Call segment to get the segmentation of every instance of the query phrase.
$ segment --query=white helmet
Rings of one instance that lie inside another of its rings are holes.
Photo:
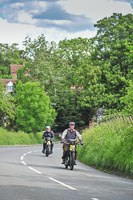
[[[50,126],[46,126],[46,129],[51,129]]]

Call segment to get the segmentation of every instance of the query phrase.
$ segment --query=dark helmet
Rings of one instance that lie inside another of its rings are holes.
[[[75,122],[71,122],[70,121],[69,126],[71,125],[75,125]]]

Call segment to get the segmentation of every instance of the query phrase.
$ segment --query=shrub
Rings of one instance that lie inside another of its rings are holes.
[[[101,126],[93,127],[84,131],[82,137],[85,145],[83,147],[79,147],[78,150],[78,158],[83,162],[87,164],[104,170],[116,172],[131,176],[133,176],[133,123],[127,117],[127,120],[119,119],[106,123],[101,124]]]
[[[41,144],[43,143],[42,136],[42,132],[39,132],[35,134],[33,133],[28,134],[24,132],[21,131],[17,132],[11,131],[7,131],[7,130],[0,127],[0,145],[26,145],[37,144]],[[57,141],[57,138],[55,138],[55,141]]]

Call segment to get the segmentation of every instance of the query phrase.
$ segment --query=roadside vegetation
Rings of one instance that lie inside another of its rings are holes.
[[[132,89],[132,69],[133,58],[132,49],[132,27],[133,15],[131,14],[123,15],[119,13],[114,13],[112,16],[99,20],[95,25],[97,32],[96,36],[92,38],[82,38],[66,39],[61,41],[57,44],[54,42],[48,42],[43,34],[33,40],[28,36],[23,43],[23,50],[18,48],[17,44],[8,45],[6,44],[0,44],[0,78],[5,77],[10,75],[10,64],[23,64],[22,68],[18,70],[17,75],[18,80],[12,97],[5,98],[5,93],[0,89],[0,96],[3,96],[0,100],[0,126],[4,126],[6,123],[6,128],[10,129],[19,130],[26,132],[35,132],[42,131],[46,124],[51,125],[55,132],[63,131],[68,125],[69,121],[75,121],[77,126],[81,128],[87,125],[99,107],[103,107],[107,115],[122,111],[128,99],[121,101],[121,98],[126,96]],[[130,110],[128,104],[124,111]],[[129,106],[133,106],[131,102]],[[129,86],[131,89],[127,90]],[[0,83],[0,88],[2,87]]]
[[[133,178],[133,122],[130,118],[126,117],[122,118],[115,120],[117,119],[104,123],[103,122],[100,126],[92,127],[90,128],[85,130],[82,135],[83,141],[85,145],[82,147],[78,146],[78,157],[80,161],[86,164],[94,167],[104,171],[123,175],[128,176]]]
[[[42,138],[41,140],[42,133],[38,133],[34,134],[35,133],[30,133],[28,134],[21,131],[17,132],[12,131],[8,131],[2,128],[0,128],[0,145],[24,145],[37,144],[41,144],[42,142]]]
[[[14,132],[16,131],[9,131],[5,129],[1,128],[0,129],[0,145],[28,145],[37,144],[41,144],[43,143],[42,136],[42,132],[39,132],[35,134],[33,133],[26,133],[22,131]],[[55,136],[55,141],[59,141],[58,140]]]

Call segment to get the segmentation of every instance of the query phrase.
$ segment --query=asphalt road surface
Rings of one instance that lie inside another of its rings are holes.
[[[54,147],[54,153],[47,158],[41,151],[42,150],[42,146],[32,146],[28,147],[24,146],[8,147],[1,147],[0,150],[0,200],[133,200],[133,181],[125,178],[122,178],[104,173],[92,168],[82,164],[78,161],[73,171],[64,168],[64,165],[61,164],[62,146],[61,144],[56,144]]]

